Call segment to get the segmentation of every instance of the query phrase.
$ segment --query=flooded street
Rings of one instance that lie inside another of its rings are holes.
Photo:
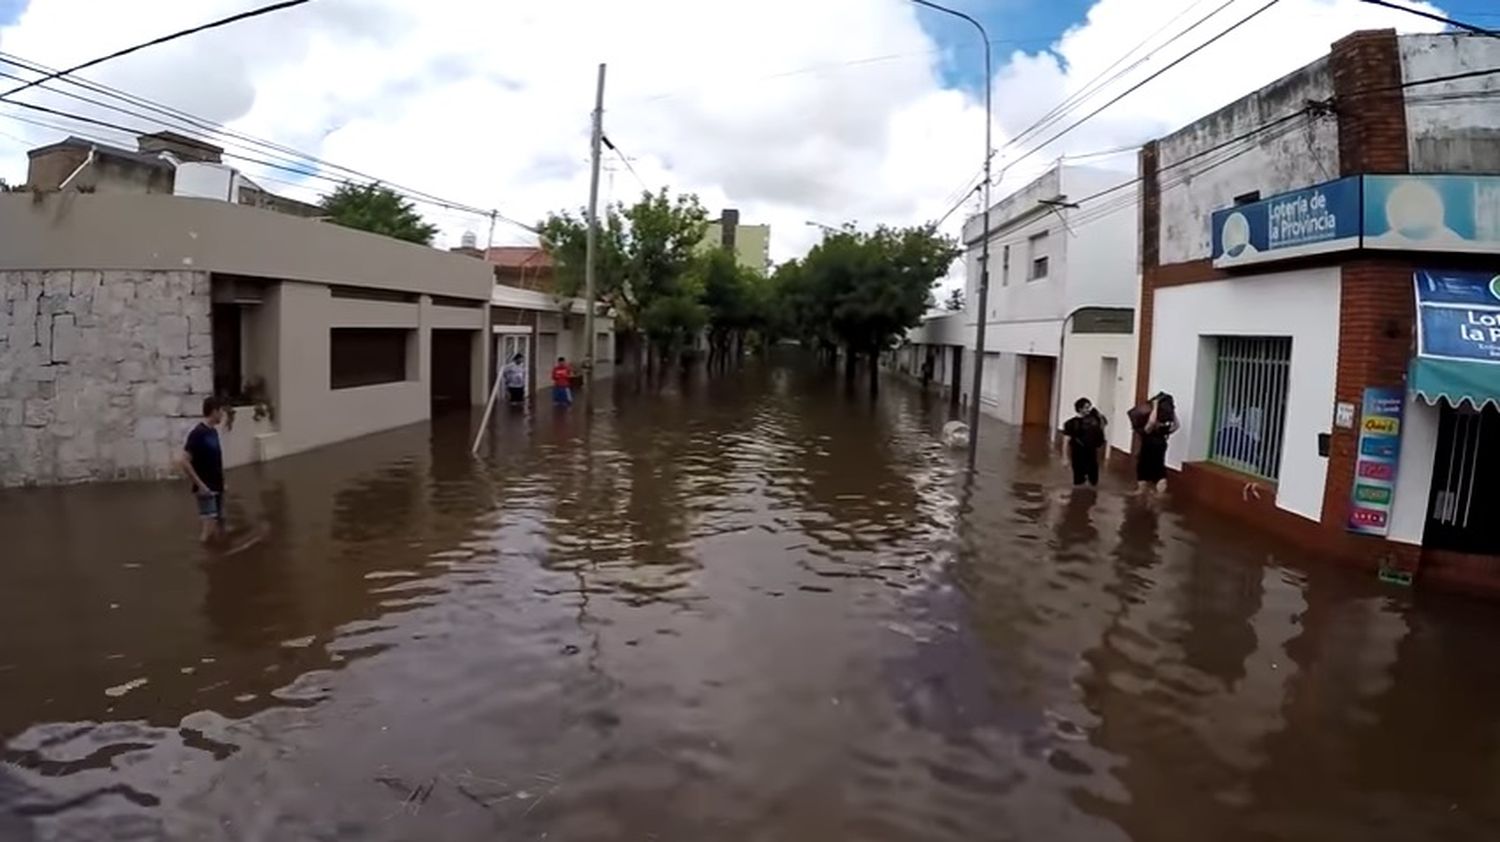
[[[607,401],[588,426],[581,412],[502,415],[479,460],[469,457],[470,418],[449,419],[230,473],[231,513],[240,548],[228,555],[198,548],[190,496],[179,484],[123,484],[0,493],[0,840],[702,840],[1492,840],[1500,823],[1500,614],[1492,605],[1382,587],[1371,576],[1333,567],[1177,500],[1153,508],[1130,497],[1124,473],[1109,475],[1099,493],[1075,492],[1043,443],[992,422],[982,430],[982,475],[966,485],[960,455],[937,441],[947,404],[890,381],[879,402],[845,397],[818,373],[784,366]]]

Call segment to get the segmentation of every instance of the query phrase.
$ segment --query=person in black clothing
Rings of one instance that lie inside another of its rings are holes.
[[[1147,405],[1137,407],[1130,412],[1132,425],[1141,438],[1141,442],[1137,465],[1138,488],[1143,493],[1152,491],[1161,492],[1165,490],[1167,470],[1165,462],[1169,436],[1179,428],[1175,408],[1175,401],[1171,395],[1163,392],[1153,397]]]
[[[205,543],[224,534],[224,503],[225,485],[222,452],[218,429],[223,422],[225,411],[219,398],[209,397],[202,402],[203,420],[191,430],[177,459],[178,467],[191,481],[202,526],[199,539]]]
[[[1107,442],[1105,431],[1107,422],[1087,398],[1080,398],[1075,403],[1076,416],[1064,423],[1063,431],[1068,443],[1067,449],[1075,486],[1088,485],[1097,486],[1099,480],[1101,453]]]

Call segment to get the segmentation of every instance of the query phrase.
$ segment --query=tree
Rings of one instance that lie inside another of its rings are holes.
[[[881,227],[870,233],[846,230],[828,234],[778,286],[778,311],[791,321],[803,340],[826,348],[836,343],[845,349],[845,378],[852,384],[858,357],[868,358],[871,392],[878,390],[878,362],[880,354],[895,343],[905,331],[921,322],[934,283],[943,276],[959,252],[955,241],[938,234],[934,225],[900,229]]]
[[[945,309],[951,312],[956,312],[964,310],[966,305],[964,290],[959,288],[955,288],[950,291],[945,304]]]
[[[596,300],[614,309],[619,331],[627,335],[645,334],[661,358],[674,357],[705,324],[708,316],[701,303],[702,279],[693,272],[698,263],[698,250],[707,229],[707,213],[693,194],[670,197],[665,189],[656,194],[645,193],[632,205],[615,204],[606,209],[601,221],[598,243],[595,285]],[[550,252],[556,268],[559,296],[576,297],[583,291],[587,229],[585,213],[560,212],[549,215],[539,226],[544,247]]]
[[[723,365],[742,358],[747,337],[753,332],[764,332],[768,317],[769,281],[754,271],[740,265],[734,253],[726,249],[717,248],[700,257],[698,271],[703,289],[703,304],[708,314],[709,363]]]
[[[364,185],[343,182],[331,193],[322,197],[320,203],[325,215],[336,224],[424,245],[430,244],[438,229],[424,220],[411,202],[389,188],[374,182]]]

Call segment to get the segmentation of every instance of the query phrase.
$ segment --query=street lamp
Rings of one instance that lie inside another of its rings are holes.
[[[992,80],[990,40],[984,27],[978,20],[963,12],[924,0],[910,0],[915,4],[959,18],[971,24],[979,33],[984,46],[985,68],[985,143],[983,163],[983,203],[980,266],[971,403],[969,409],[969,439],[968,466],[971,471],[975,468],[977,459],[979,410],[985,349],[985,338],[989,281],[989,254],[990,230],[989,226],[992,148]]]
[[[836,234],[841,233],[841,229],[833,226],[828,225],[812,220],[808,220],[803,223],[807,226],[819,228],[828,233]]]

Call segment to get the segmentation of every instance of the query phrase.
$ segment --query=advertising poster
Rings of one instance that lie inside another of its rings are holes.
[[[1405,397],[1404,387],[1368,387],[1364,392],[1359,427],[1359,439],[1348,528],[1352,532],[1383,537],[1388,534],[1390,517],[1393,506]]]

